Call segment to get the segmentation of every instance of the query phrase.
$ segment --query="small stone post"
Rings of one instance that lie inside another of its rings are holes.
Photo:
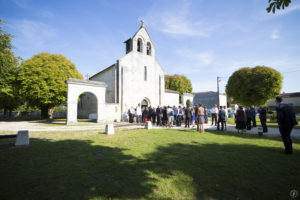
[[[147,121],[145,125],[145,129],[152,129],[152,125],[151,121]]]
[[[109,135],[115,134],[114,133],[114,128],[113,124],[106,124],[105,133]]]
[[[15,146],[28,145],[29,145],[29,131],[27,130],[21,130],[19,131],[18,132],[15,144]]]

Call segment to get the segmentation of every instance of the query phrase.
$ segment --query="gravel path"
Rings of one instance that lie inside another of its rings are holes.
[[[60,122],[52,124],[47,123],[43,123],[35,121],[17,121],[15,122],[0,122],[0,135],[2,131],[3,132],[7,131],[12,132],[16,132],[20,130],[26,130],[35,132],[48,131],[74,131],[95,130],[104,130],[105,128],[105,123],[101,124],[86,122],[79,123],[76,125],[65,125],[65,123],[64,122]],[[125,127],[123,128],[129,127],[128,124],[131,127],[138,128],[142,128],[142,126],[132,126],[131,124],[124,122],[118,122],[113,124],[116,127]]]
[[[63,121],[53,124],[43,123],[35,121],[18,121],[16,122],[0,122],[0,135],[4,132],[16,132],[19,130],[27,130],[35,132],[48,131],[72,131],[95,130],[105,130],[105,124],[88,123],[84,122],[80,123],[77,125],[68,125],[70,126],[65,125]],[[134,124],[130,124],[126,122],[118,122],[113,124],[115,127],[134,128],[134,129],[139,128],[143,128],[143,126]],[[277,128],[268,128],[268,133],[264,133],[264,135],[273,136],[280,136],[279,129]],[[300,129],[293,129],[291,136],[293,137],[300,138]],[[250,131],[246,131],[246,133],[251,134],[258,134],[258,127],[250,129]],[[227,125],[227,131],[237,132],[234,125]],[[210,130],[216,130],[216,126],[212,126],[208,124],[205,124],[205,129]],[[184,126],[179,127],[172,127],[175,129],[184,128]],[[161,127],[153,126],[153,128],[163,128]]]

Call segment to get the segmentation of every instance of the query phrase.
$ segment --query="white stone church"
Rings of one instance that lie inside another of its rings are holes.
[[[143,106],[150,106],[154,107],[166,105],[174,106],[179,106],[179,93],[175,91],[165,89],[164,70],[155,58],[156,53],[154,45],[144,25],[142,20],[141,25],[137,32],[130,38],[124,42],[126,46],[126,55],[119,59],[115,63],[86,80],[71,79],[67,81],[68,85],[68,124],[77,123],[77,117],[86,117],[94,115],[98,122],[105,121],[117,121],[124,120],[126,113],[131,106],[136,107],[139,103]],[[189,94],[183,94],[181,97],[184,103],[188,98],[193,103],[193,95]],[[80,95],[81,99],[77,105],[77,100]]]

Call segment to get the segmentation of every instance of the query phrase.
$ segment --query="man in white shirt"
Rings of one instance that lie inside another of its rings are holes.
[[[215,126],[217,126],[217,120],[218,112],[219,112],[216,103],[212,109],[211,108],[212,120],[212,124],[210,125],[213,125],[214,124],[214,120],[215,120]]]
[[[139,103],[136,109],[137,119],[137,123],[141,123],[142,121],[142,111],[140,103]]]

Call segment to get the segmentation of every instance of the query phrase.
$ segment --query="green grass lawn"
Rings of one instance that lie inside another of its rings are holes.
[[[270,127],[278,127],[278,126],[277,122],[270,122],[270,119],[267,119],[267,126]],[[232,118],[228,118],[228,124],[235,124],[235,120],[232,116]],[[257,116],[256,120],[257,126],[261,126],[261,123],[259,118]],[[298,125],[293,128],[297,129],[300,129],[300,124],[298,121]]]
[[[300,140],[294,139],[294,155],[283,155],[283,145],[279,137],[260,137],[252,135],[211,131],[200,134],[193,130],[149,130],[141,129],[118,132],[114,135],[106,135],[93,132],[71,132],[31,133],[31,145],[27,147],[14,147],[8,144],[9,140],[1,139],[0,148],[0,199],[132,199],[270,199],[289,199],[289,194],[292,189],[300,190]]]

